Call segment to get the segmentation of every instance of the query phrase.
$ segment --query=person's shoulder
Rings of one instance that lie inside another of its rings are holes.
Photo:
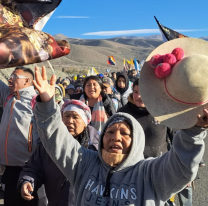
[[[132,103],[130,102],[127,103],[127,104],[120,108],[119,108],[117,112],[122,112],[126,113],[129,112],[130,108]]]

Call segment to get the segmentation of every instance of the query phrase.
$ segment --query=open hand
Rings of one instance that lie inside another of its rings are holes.
[[[31,200],[35,198],[31,195],[32,190],[33,192],[33,188],[31,184],[31,183],[28,182],[24,184],[21,189],[21,195],[23,199],[30,201]]]
[[[204,108],[203,113],[204,111],[204,115],[199,115],[197,116],[198,120],[196,126],[205,128],[208,127],[208,108]]]
[[[54,96],[55,92],[55,86],[56,76],[53,74],[50,81],[50,84],[49,84],[47,79],[46,70],[44,66],[42,68],[42,75],[41,75],[38,67],[35,67],[35,77],[36,81],[33,80],[33,83],[35,87],[36,87],[38,91],[42,102],[46,102],[50,101],[50,99]]]

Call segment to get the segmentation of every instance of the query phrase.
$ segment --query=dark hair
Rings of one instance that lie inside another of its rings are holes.
[[[133,86],[133,90],[135,86],[139,86],[139,78],[138,78],[134,81]]]
[[[102,81],[99,77],[95,76],[89,76],[85,78],[84,81],[83,86],[83,90],[84,90],[87,82],[92,79],[93,80],[97,81],[101,88],[101,93],[100,93],[103,98],[104,93],[105,94],[103,90],[104,87]],[[85,99],[87,97],[85,93],[85,91],[84,93]]]
[[[29,68],[21,66],[19,66],[15,68],[15,72],[17,70],[21,70],[28,73],[32,75],[33,81],[34,79],[34,75],[33,71]]]

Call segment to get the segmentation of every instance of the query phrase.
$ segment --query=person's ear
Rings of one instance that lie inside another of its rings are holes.
[[[31,82],[29,81],[31,80],[27,79],[26,78],[25,85],[29,83]]]

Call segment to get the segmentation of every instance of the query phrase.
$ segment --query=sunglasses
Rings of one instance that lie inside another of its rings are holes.
[[[9,76],[8,79],[9,80],[23,79],[29,79],[30,83],[31,83],[31,82],[30,78],[20,75],[13,74]]]

